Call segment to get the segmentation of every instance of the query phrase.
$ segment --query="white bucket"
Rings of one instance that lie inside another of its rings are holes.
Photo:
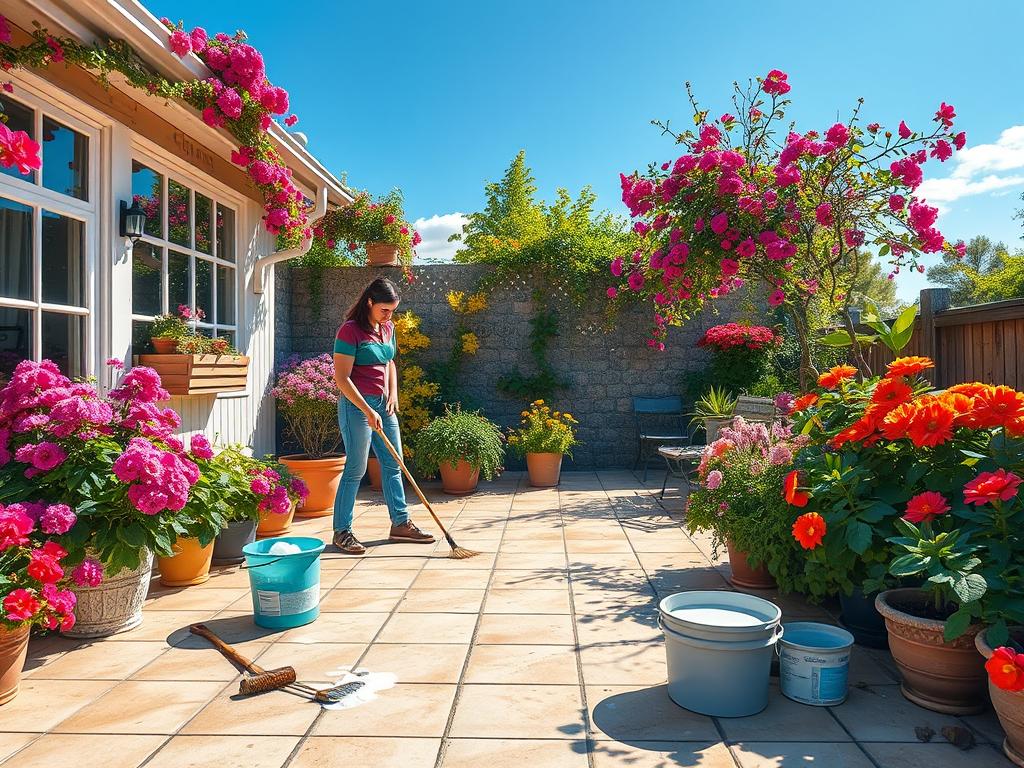
[[[854,637],[844,629],[830,625],[811,622],[797,622],[784,625],[785,637],[779,642],[781,692],[790,699],[809,705],[826,706],[841,704],[847,698],[849,662]]]

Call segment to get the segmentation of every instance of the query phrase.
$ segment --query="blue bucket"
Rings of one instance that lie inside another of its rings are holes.
[[[243,551],[249,573],[255,623],[261,627],[279,629],[298,627],[314,621],[319,616],[320,582],[320,555],[327,545],[318,538],[286,536],[259,540],[244,546]],[[278,542],[286,542],[299,547],[301,552],[279,555],[269,554],[271,547]]]

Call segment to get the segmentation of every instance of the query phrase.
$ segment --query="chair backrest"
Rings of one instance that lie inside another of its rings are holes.
[[[682,399],[678,396],[648,397],[637,396],[632,398],[634,414],[643,414],[683,415]]]

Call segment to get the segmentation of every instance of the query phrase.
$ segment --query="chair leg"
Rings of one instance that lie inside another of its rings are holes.
[[[663,500],[667,485],[667,481],[670,475],[670,469],[666,466],[665,476],[659,498]]]

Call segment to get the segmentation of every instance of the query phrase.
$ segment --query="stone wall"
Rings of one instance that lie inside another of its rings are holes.
[[[666,352],[646,348],[649,313],[636,307],[623,311],[611,331],[604,331],[602,320],[607,300],[598,293],[584,311],[577,311],[557,289],[553,307],[559,314],[559,335],[549,347],[549,358],[556,373],[570,384],[553,397],[554,408],[570,412],[580,421],[578,435],[583,442],[564,467],[586,469],[632,466],[637,448],[631,397],[679,394],[682,375],[702,369],[707,354],[694,345],[708,326],[736,319],[739,302],[720,300],[716,314],[706,313],[681,328],[670,329]],[[404,285],[399,269],[363,268],[328,269],[323,276],[322,310],[316,318],[310,308],[309,273],[304,269],[278,268],[276,297],[277,361],[296,353],[309,357],[331,350],[336,331],[350,305],[370,280],[385,273],[399,284],[403,300],[398,311],[413,310],[422,320],[421,329],[433,342],[422,355],[425,361],[445,359],[451,348],[456,317],[445,300],[449,290],[472,292],[489,267],[477,265],[430,265],[417,268],[415,284]],[[515,368],[528,375],[534,372],[529,352],[532,281],[519,279],[491,291],[488,309],[467,317],[467,324],[479,337],[480,347],[476,355],[465,358],[460,385],[470,405],[504,427],[517,424],[524,404],[497,391],[496,381]],[[513,455],[509,455],[508,468],[520,466]]]

